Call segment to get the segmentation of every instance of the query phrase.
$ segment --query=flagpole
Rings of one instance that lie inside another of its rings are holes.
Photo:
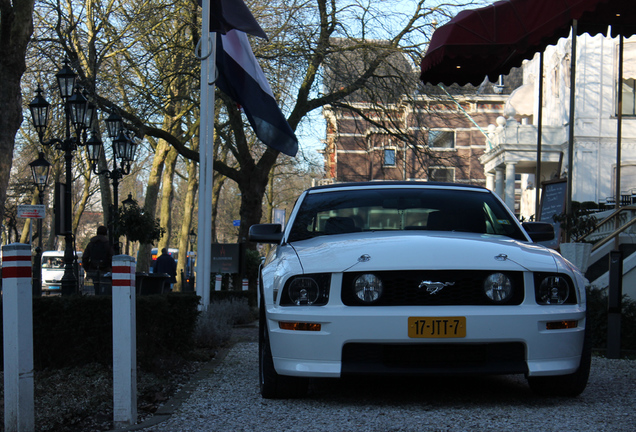
[[[201,298],[200,310],[207,310],[210,300],[211,272],[211,240],[212,228],[211,224],[212,204],[214,124],[214,90],[215,62],[215,40],[216,34],[210,34],[210,0],[202,0],[202,26],[200,47],[202,60],[201,67],[200,94],[199,174],[198,232],[197,238],[196,291]]]

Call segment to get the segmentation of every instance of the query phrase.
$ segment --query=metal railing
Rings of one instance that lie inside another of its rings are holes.
[[[636,226],[636,205],[627,205],[616,210],[599,222],[591,232],[581,237],[578,241],[589,241],[594,243],[592,251],[599,249],[604,245],[615,239],[622,233],[629,233],[636,234],[636,229],[632,227]]]

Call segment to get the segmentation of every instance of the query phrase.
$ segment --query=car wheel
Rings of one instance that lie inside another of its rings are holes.
[[[264,308],[261,304],[259,323],[259,367],[260,391],[263,398],[272,399],[301,397],[306,395],[308,387],[308,380],[304,378],[279,375],[276,371],[274,365],[270,345]]]
[[[586,327],[580,364],[578,370],[572,374],[560,376],[532,377],[528,377],[528,383],[532,391],[541,396],[558,396],[575,397],[582,393],[585,389],[588,381],[591,364],[591,348],[590,321],[586,318]]]

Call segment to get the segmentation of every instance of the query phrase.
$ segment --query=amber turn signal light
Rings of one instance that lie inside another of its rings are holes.
[[[321,331],[321,324],[317,323],[292,322],[291,322],[279,322],[279,328],[284,330],[307,331]]]
[[[564,321],[548,322],[546,324],[546,329],[549,330],[570,329],[578,327],[578,321],[576,320],[562,320]]]

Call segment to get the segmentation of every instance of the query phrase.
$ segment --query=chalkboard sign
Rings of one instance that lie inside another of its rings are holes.
[[[567,183],[567,179],[552,180],[554,181],[545,182],[541,185],[543,189],[541,197],[540,214],[539,221],[548,222],[554,226],[555,234],[555,240],[548,243],[542,243],[549,247],[556,247],[560,238],[561,231],[559,223],[553,220],[553,216],[564,213],[566,208]]]

